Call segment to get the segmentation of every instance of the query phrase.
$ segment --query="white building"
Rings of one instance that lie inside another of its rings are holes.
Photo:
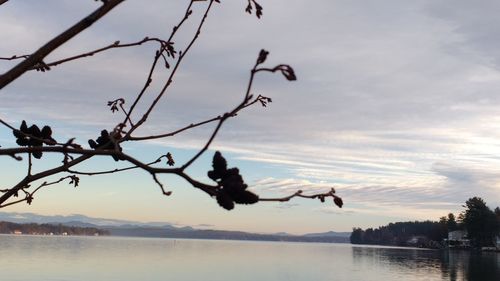
[[[456,241],[460,240],[465,239],[467,235],[467,231],[459,230],[455,230],[457,231],[452,231],[448,233],[448,240]]]
[[[448,239],[445,240],[447,246],[451,248],[456,247],[460,248],[465,247],[470,247],[470,240],[466,238],[467,236],[467,231],[459,230],[455,230],[457,231],[452,231],[448,233]]]

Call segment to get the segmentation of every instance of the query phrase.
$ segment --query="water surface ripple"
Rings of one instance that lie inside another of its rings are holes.
[[[207,281],[299,281],[329,281],[333,280],[346,281],[398,281],[435,280],[466,281],[500,281],[500,253],[471,253],[463,251],[442,251],[388,247],[354,246],[343,244],[290,243],[272,242],[198,240],[102,237],[76,237],[0,235],[0,281],[32,281],[36,280],[59,281],[107,280],[112,281],[146,280]]]

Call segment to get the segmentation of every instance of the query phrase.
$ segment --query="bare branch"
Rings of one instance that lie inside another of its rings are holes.
[[[161,44],[161,45],[166,44],[171,44],[168,42],[166,42],[158,38],[152,38],[146,37],[139,41],[131,43],[121,44],[120,45],[120,41],[116,41],[113,43],[107,46],[91,51],[70,57],[45,64],[48,68],[55,66],[71,61],[91,56],[111,49],[122,48],[132,47],[141,45],[148,42],[157,42]],[[39,69],[35,66],[29,69],[30,70]]]
[[[99,175],[116,173],[140,168],[139,166],[132,166],[124,168],[110,170],[97,172],[86,172],[78,171],[70,169],[67,170],[69,173],[83,175],[91,176],[95,175]],[[157,159],[156,160],[146,164],[144,165],[150,166],[154,164],[160,163],[162,158],[166,157],[166,155],[163,155]]]
[[[162,46],[156,53],[152,64],[151,65],[146,81],[141,91],[137,96],[129,110],[124,120],[131,120],[131,115],[135,108],[138,103],[143,96],[146,90],[152,82],[152,76],[156,67],[158,60],[163,53],[164,47]],[[183,17],[179,23],[175,26],[173,28],[172,32],[168,38],[167,42],[171,42],[175,35],[181,27],[186,21],[192,13],[191,8],[195,0],[191,0],[186,9]],[[173,68],[172,73],[174,73],[177,68]],[[171,78],[170,76],[169,82]]]
[[[31,175],[32,167],[32,154],[30,153],[28,153],[28,169],[27,176],[30,176]]]
[[[251,97],[250,93],[253,83],[256,72],[256,68],[260,63],[258,58],[256,63],[250,72],[250,76],[246,92],[244,98],[244,100],[229,113],[225,113],[220,119],[219,122],[214,130],[211,135],[207,142],[201,150],[188,161],[183,165],[181,169],[183,170],[190,166],[197,159],[207,150],[213,141],[225,120],[230,117],[236,115],[238,111],[239,111],[245,107]]]
[[[157,177],[158,176],[154,173],[152,173],[152,174],[154,180],[160,188],[162,191],[163,195],[169,196],[173,193],[170,191],[166,191],[163,184],[161,183]]]
[[[210,0],[210,1],[200,22],[198,25],[196,32],[194,36],[184,51],[185,52],[179,51],[179,57],[168,78],[162,89],[150,106],[139,122],[129,131],[127,135],[124,139],[127,139],[130,134],[142,124],[146,121],[149,115],[155,107],[156,105],[163,96],[173,80],[173,78],[182,61],[186,54],[187,54],[198,38],[201,32],[201,30],[204,24],[210,10],[215,0]]]
[[[325,202],[325,198],[330,197],[332,197],[335,204],[336,205],[341,208],[343,205],[343,203],[342,199],[335,194],[335,190],[333,187],[331,190],[325,193],[321,193],[309,195],[304,195],[302,191],[303,190],[299,190],[293,194],[292,195],[278,198],[259,198],[259,203],[260,201],[265,202],[286,202],[290,200],[295,197],[298,197],[310,199],[318,199],[322,202]]]
[[[137,47],[147,42],[159,43],[143,86],[128,109],[125,105],[125,100],[120,98],[107,102],[112,112],[121,112],[125,117],[123,122],[119,123],[111,130],[102,130],[101,135],[88,141],[91,149],[85,149],[75,143],[73,137],[64,143],[57,142],[51,137],[52,129],[46,125],[41,131],[36,124],[28,127],[24,120],[19,129],[0,119],[0,123],[11,130],[17,139],[18,148],[0,148],[0,155],[10,156],[19,161],[23,160],[20,155],[27,154],[27,175],[12,187],[0,190],[0,208],[26,201],[30,205],[35,193],[44,187],[57,184],[66,179],[71,179],[71,183],[77,186],[80,179],[75,175],[85,175],[90,176],[116,173],[136,169],[149,173],[164,195],[170,195],[172,191],[167,191],[158,176],[162,174],[171,174],[183,178],[193,187],[200,189],[210,196],[215,198],[220,205],[229,210],[236,204],[251,204],[261,201],[273,201],[284,202],[296,197],[324,200],[331,196],[337,206],[342,207],[342,199],[336,195],[334,189],[325,193],[306,195],[299,191],[289,196],[278,198],[261,198],[246,189],[248,187],[236,167],[227,169],[225,160],[218,151],[214,157],[213,170],[208,173],[209,178],[215,181],[214,185],[206,184],[191,177],[184,171],[208,150],[226,120],[235,116],[244,109],[259,102],[265,108],[272,99],[261,95],[254,97],[251,93],[256,73],[261,72],[280,72],[288,81],[296,80],[295,73],[289,65],[281,64],[273,68],[259,67],[265,62],[269,52],[262,49],[250,73],[246,90],[241,101],[230,110],[217,116],[195,123],[190,124],[170,132],[147,136],[132,137],[133,132],[144,124],[161,99],[165,97],[170,86],[185,57],[197,41],[214,2],[221,3],[217,0],[190,0],[183,16],[177,25],[173,27],[171,34],[167,40],[146,37],[138,41],[121,45],[119,40],[112,44],[87,52],[47,63],[43,61],[47,55],[98,20],[124,0],[106,0],[99,9],[50,41],[33,54],[8,57],[0,57],[0,60],[24,60],[0,77],[0,90],[27,71],[34,69],[44,71],[61,64],[91,56],[113,49],[132,47]],[[174,159],[170,152],[147,164],[122,151],[121,143],[129,141],[139,141],[171,137],[185,131],[211,123],[216,123],[215,127],[202,148],[183,165],[176,168]],[[192,3],[209,1],[197,25],[196,30],[183,50],[175,51],[172,39],[192,14]],[[153,76],[161,59],[170,71],[157,93],[152,97],[152,101],[137,121],[132,115],[151,85]],[[75,166],[97,156],[113,157],[114,161],[126,161],[131,166],[100,171],[78,171]],[[43,153],[55,153],[63,156],[62,165],[33,174],[33,158],[41,159]],[[44,178],[53,176],[60,173],[68,173],[72,174],[51,182],[44,182],[30,192],[30,184]],[[262,7],[254,0],[248,0],[247,13],[254,9],[258,18],[262,15]],[[167,163],[170,167],[155,165],[161,162],[162,158],[167,158]],[[7,202],[20,193],[26,197]],[[170,58],[173,62],[170,70]],[[0,0],[0,5],[7,1]]]
[[[26,201],[28,204],[32,204],[31,203],[34,198],[34,194],[40,190],[41,188],[57,184],[67,179],[71,179],[72,184],[75,180],[75,176],[71,175],[69,175],[52,182],[44,182],[37,187],[36,189],[31,192],[29,192],[23,189],[25,193],[25,198],[21,199],[15,201],[0,205],[0,208],[2,208],[22,202]],[[77,184],[76,182],[75,187]]]
[[[105,2],[102,6],[92,13],[44,45],[34,53],[6,73],[0,76],[0,90],[19,77],[24,73],[35,66],[37,64],[43,61],[44,58],[54,50],[90,26],[118,5],[125,0],[110,0]]]
[[[127,140],[134,141],[138,141],[156,139],[175,136],[176,135],[184,131],[198,127],[204,125],[217,121],[221,120],[223,117],[223,115],[218,115],[218,116],[196,123],[192,123],[184,127],[171,132],[166,133],[157,135],[154,135],[139,137],[130,136]],[[268,98],[260,95],[252,101],[245,104],[241,109],[247,108],[248,107],[264,99],[270,99]],[[235,115],[231,115],[233,116],[228,116],[228,118],[235,117]]]
[[[132,136],[128,138],[128,140],[133,141],[138,141],[156,139],[174,136],[177,134],[190,129],[214,122],[219,120],[223,117],[219,115],[219,116],[200,122],[196,123],[193,123],[180,129],[171,132],[158,135],[154,135],[141,137],[134,137]]]
[[[10,57],[0,57],[0,60],[9,60],[7,61],[11,60],[24,59],[26,59],[30,56],[28,55],[14,55]]]

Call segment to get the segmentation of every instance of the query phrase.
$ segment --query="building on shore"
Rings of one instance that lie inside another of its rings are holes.
[[[470,241],[467,237],[467,231],[461,230],[456,230],[448,233],[448,237],[445,241],[447,247],[450,248],[470,248]]]

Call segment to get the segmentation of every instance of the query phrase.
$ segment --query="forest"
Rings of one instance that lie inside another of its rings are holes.
[[[428,220],[390,223],[387,225],[376,228],[369,228],[365,230],[358,228],[354,228],[349,240],[353,244],[367,244],[380,245],[403,246],[414,246],[432,248],[439,248],[444,247],[443,240],[447,238],[449,232],[457,230],[462,230],[467,232],[467,238],[471,241],[471,245],[475,247],[490,247],[495,246],[495,240],[500,234],[500,208],[498,207],[491,211],[482,198],[474,197],[467,200],[464,207],[467,208],[456,217],[452,212],[436,221]]]

